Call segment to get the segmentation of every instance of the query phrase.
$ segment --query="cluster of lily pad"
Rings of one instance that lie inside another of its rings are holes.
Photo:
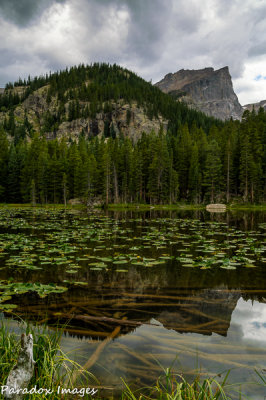
[[[78,282],[72,278],[80,269],[92,271],[114,271],[118,273],[127,273],[132,266],[141,268],[160,267],[190,267],[202,269],[219,268],[229,270],[233,270],[239,267],[253,268],[262,264],[266,261],[265,224],[260,224],[257,231],[246,232],[219,222],[172,218],[142,219],[116,219],[103,215],[75,213],[71,211],[58,211],[42,209],[34,210],[0,209],[0,277],[12,276],[16,283],[7,279],[1,282],[0,291],[0,310],[7,306],[5,302],[9,300],[14,288],[20,293],[27,291],[34,290],[38,293],[60,292],[67,288],[56,285],[62,282],[87,285],[86,281]],[[52,267],[55,282],[45,287],[41,284],[36,284],[36,274],[50,270]],[[32,282],[27,285],[19,281],[22,271],[27,271],[27,279],[32,278]],[[61,279],[62,271],[69,275],[70,279]]]
[[[7,282],[5,281],[0,281],[0,309],[5,311],[9,311],[16,307],[16,304],[5,303],[11,299],[13,295],[18,295],[30,292],[35,292],[42,298],[46,296],[51,293],[61,293],[67,290],[67,288],[53,284],[29,283],[13,282],[11,280]]]

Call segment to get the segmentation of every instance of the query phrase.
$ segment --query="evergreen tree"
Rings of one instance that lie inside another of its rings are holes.
[[[198,203],[200,200],[201,182],[201,178],[199,170],[199,160],[197,143],[194,143],[191,151],[191,155],[189,173],[188,180],[189,200],[196,203]]]
[[[187,124],[182,127],[180,137],[179,144],[177,150],[178,164],[177,162],[179,177],[179,185],[181,198],[187,199],[188,193],[188,185],[189,175],[190,163],[192,147],[192,141]]]
[[[0,125],[0,201],[3,202],[7,201],[7,187],[6,185],[8,173],[8,160],[9,148],[9,144],[6,133],[5,133],[3,128]]]
[[[220,182],[221,178],[221,166],[220,153],[220,149],[216,141],[213,139],[210,143],[208,147],[207,154],[206,164],[204,172],[204,185],[207,189],[206,195],[210,200],[213,204],[219,193]]]
[[[13,143],[10,148],[9,154],[8,167],[7,188],[8,197],[8,201],[12,203],[21,202],[20,185],[19,186],[20,174],[20,161],[15,147]]]

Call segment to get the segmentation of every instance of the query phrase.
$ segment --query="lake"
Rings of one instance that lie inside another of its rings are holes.
[[[12,328],[20,318],[53,328],[58,323],[64,331],[60,345],[68,354],[82,365],[87,365],[103,385],[116,394],[124,387],[121,378],[138,387],[153,384],[166,367],[171,367],[191,381],[198,373],[204,377],[222,374],[230,369],[229,379],[231,383],[239,383],[243,393],[253,399],[264,399],[266,388],[248,383],[258,381],[255,369],[266,376],[266,212],[243,212],[209,213],[205,211],[166,211],[124,212],[104,211],[86,212],[77,210],[1,207],[0,212],[0,300],[1,319]]]

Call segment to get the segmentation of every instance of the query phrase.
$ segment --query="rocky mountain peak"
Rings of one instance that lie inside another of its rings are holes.
[[[205,113],[208,115],[224,120],[232,118],[235,119],[241,119],[243,110],[233,89],[232,81],[228,66],[215,70],[211,67],[197,70],[188,70],[182,69],[174,73],[167,74],[162,80],[154,85],[166,93],[170,93],[175,98],[186,102],[189,106]]]

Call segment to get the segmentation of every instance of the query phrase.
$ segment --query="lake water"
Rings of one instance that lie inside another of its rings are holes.
[[[266,214],[262,212],[234,212],[210,214],[204,211],[103,212],[87,213],[79,211],[23,208],[0,208],[0,299],[4,321],[22,319],[50,325],[67,323],[61,343],[65,351],[82,365],[89,364],[90,369],[104,386],[116,393],[123,387],[122,378],[138,387],[153,384],[165,368],[172,366],[173,370],[191,380],[198,374],[204,376],[215,376],[231,370],[229,377],[230,383],[240,383],[242,392],[254,400],[264,399],[266,388],[248,382],[259,381],[255,369],[266,377]]]

